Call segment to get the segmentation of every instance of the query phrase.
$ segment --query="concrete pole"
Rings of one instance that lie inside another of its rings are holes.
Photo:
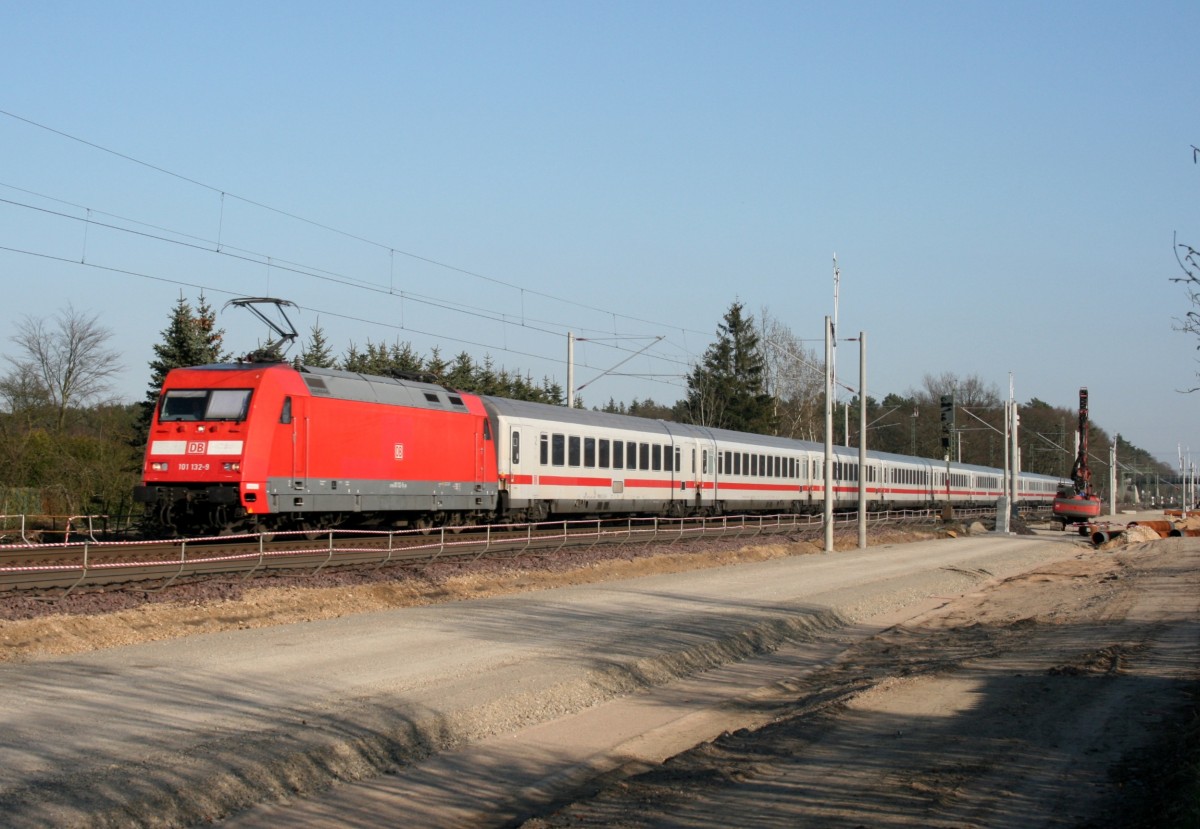
[[[833,351],[833,334],[831,317],[825,316],[825,419],[824,468],[824,551],[828,553],[834,550],[832,457],[833,435],[833,367],[832,363]]]
[[[1003,418],[1004,424],[1003,446],[1004,458],[1004,492],[1007,497],[1010,493],[1011,487],[1011,441],[1010,437],[1011,423],[1010,401],[1005,400],[1004,403],[1004,414]]]
[[[572,331],[568,331],[567,354],[567,407],[573,408],[575,404],[575,385],[574,378],[575,368],[574,351],[575,339]]]
[[[1016,510],[1018,502],[1020,465],[1019,442],[1019,412],[1014,398],[1010,401],[1011,411],[1011,425],[1010,429],[1011,439],[1011,448],[1010,453],[1011,463],[1010,496],[1009,508],[1011,513]]]
[[[1117,498],[1116,494],[1117,484],[1117,450],[1116,441],[1114,440],[1110,447],[1110,508],[1109,513],[1112,517],[1117,515]]]
[[[859,429],[860,429],[858,458],[859,464],[858,491],[859,508],[858,515],[858,547],[864,550],[867,546],[867,510],[868,506],[867,493],[867,418],[866,401],[867,397],[866,366],[866,333],[859,331],[860,368],[860,387],[859,391],[860,407]]]

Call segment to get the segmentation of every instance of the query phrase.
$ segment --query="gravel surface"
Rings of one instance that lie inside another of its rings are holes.
[[[583,829],[587,827],[706,829],[729,825],[763,827],[876,827],[1157,829],[1200,826],[1200,540],[1167,538],[1055,562],[957,599],[938,611],[883,632],[848,649],[829,667],[779,688],[771,723],[726,734],[522,825],[524,829]]]
[[[160,594],[103,593],[69,599],[47,615],[47,603],[9,597],[0,601],[0,652],[13,669],[0,675],[16,701],[0,724],[0,758],[11,778],[0,786],[0,811],[12,826],[191,825],[235,812],[255,802],[323,791],[336,781],[367,780],[387,771],[389,779],[423,757],[522,729],[777,649],[942,595],[977,598],[925,628],[897,629],[845,653],[832,672],[785,684],[789,692],[766,707],[778,724],[737,737],[752,741],[789,722],[833,730],[864,700],[919,708],[930,697],[925,683],[1008,653],[1048,655],[1069,621],[1089,607],[1088,625],[1123,619],[1141,581],[1104,570],[1106,562],[1127,561],[1059,535],[1049,547],[988,538],[979,549],[963,527],[957,539],[937,542],[944,563],[917,574],[899,561],[910,531],[873,539],[890,553],[883,559],[853,552],[854,536],[838,540],[844,555],[821,556],[810,541],[796,540],[738,549],[690,542],[666,553],[630,548],[619,555],[439,565],[422,571],[328,572],[266,587],[216,580],[172,587]],[[617,790],[528,824],[661,826],[794,825],[797,814],[816,825],[884,825],[846,808],[828,821],[817,812],[788,811],[759,821],[729,817],[756,814],[745,802],[712,800],[714,823],[683,815],[667,789],[690,803],[702,778],[701,800],[715,779],[750,779],[767,760],[739,760],[718,740],[663,767],[690,769],[667,787],[635,778],[621,785],[638,794],[621,806]],[[46,749],[62,708],[83,708],[95,693],[110,707],[124,689],[135,692],[119,715],[87,728],[57,750]],[[1152,637],[1131,637],[1135,643],[1089,656],[1071,651],[1048,667],[1024,668],[1033,676],[1073,676],[1112,652],[1125,668],[1136,654],[1154,653]],[[956,725],[978,686],[959,677],[932,694],[948,706],[934,715]],[[402,632],[380,627],[396,610],[448,602],[461,606],[467,617],[407,611]],[[985,609],[998,595],[1027,596],[1045,582],[1056,586],[1028,608],[1010,597],[995,619]],[[683,589],[669,574],[716,568],[710,587]],[[170,733],[129,751],[146,721],[157,719]],[[763,726],[763,701],[727,730]],[[648,625],[669,635],[654,646],[636,644],[637,630]],[[1179,712],[1174,678],[1163,684],[1162,711]],[[532,602],[512,594],[591,584],[584,596],[552,589]],[[911,764],[915,751],[881,757],[877,767]],[[922,749],[932,757],[953,731],[934,733]],[[363,657],[327,650],[337,640],[367,649]],[[794,577],[772,577],[808,560],[799,592]],[[935,784],[918,774],[896,793]],[[1062,573],[1038,566],[1049,557],[1070,566]],[[1117,754],[1125,758],[1136,741],[1120,738]],[[988,722],[962,718],[964,735]],[[397,825],[395,814],[378,822],[353,826]],[[917,533],[928,539],[946,534],[932,527]],[[414,655],[397,663],[400,642]],[[1178,583],[1194,587],[1194,567]],[[950,826],[1003,825],[963,820]],[[935,825],[917,818],[894,825]],[[908,703],[895,692],[917,689]],[[705,751],[718,759],[705,772]],[[1045,628],[1050,639],[1025,634]],[[783,754],[800,756],[795,742]],[[449,647],[450,624],[459,644]]]

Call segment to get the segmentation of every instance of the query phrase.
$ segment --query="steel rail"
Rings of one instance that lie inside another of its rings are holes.
[[[420,563],[427,567],[443,557],[477,559],[487,555],[559,554],[563,549],[661,541],[672,547],[684,538],[730,538],[738,542],[745,537],[814,532],[822,527],[822,517],[784,514],[769,516],[723,516],[708,518],[667,518],[585,519],[453,529],[449,540],[444,526],[431,539],[431,530],[327,531],[317,544],[310,531],[283,531],[235,536],[184,539],[170,543],[160,541],[110,542],[92,540],[90,532],[81,542],[31,543],[22,535],[22,543],[0,544],[0,592],[63,590],[62,597],[81,587],[126,584],[145,591],[147,581],[158,580],[157,593],[184,577],[242,574],[243,581],[264,570],[311,570],[314,576],[327,567],[373,564],[376,569],[389,564]],[[938,510],[902,510],[869,514],[876,524],[935,520]],[[960,518],[991,514],[989,509],[955,511]],[[842,526],[857,519],[852,515],[834,519]]]

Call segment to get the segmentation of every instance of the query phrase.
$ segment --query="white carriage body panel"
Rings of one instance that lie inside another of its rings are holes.
[[[483,400],[493,421],[501,489],[512,508],[544,507],[546,514],[684,514],[750,511],[821,511],[825,499],[824,446],[814,443],[636,417],[487,397]],[[864,474],[867,503],[878,508],[916,508],[945,503],[990,505],[1005,492],[1003,471],[991,468],[868,451],[866,470],[860,470],[856,448],[834,447],[832,488],[836,509],[857,508],[859,476]],[[1019,478],[1020,503],[1051,503],[1060,481],[1052,476],[1022,474]]]

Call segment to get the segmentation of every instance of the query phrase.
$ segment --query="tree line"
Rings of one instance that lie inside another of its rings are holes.
[[[25,316],[10,339],[16,349],[0,382],[0,514],[125,515],[132,511],[131,492],[139,477],[149,425],[163,380],[172,368],[231,361],[215,312],[203,296],[194,304],[181,296],[172,308],[151,359],[145,395],[138,403],[109,398],[112,378],[121,370],[120,356],[107,346],[112,334],[93,317],[68,306],[49,320]],[[812,441],[823,441],[825,417],[824,360],[764,308],[757,320],[735,299],[716,328],[714,339],[686,376],[686,395],[673,403],[609,401],[599,410]],[[954,394],[956,427],[951,440],[951,457],[969,464],[1004,466],[1003,405],[998,389],[977,378],[926,374],[921,388],[864,400],[845,388],[836,396],[835,443],[858,447],[860,407],[866,405],[868,446],[876,450],[934,458],[942,457],[941,396]],[[306,365],[381,375],[421,375],[462,391],[560,405],[566,402],[565,390],[550,377],[535,382],[530,374],[496,366],[489,355],[480,362],[464,351],[446,360],[437,348],[422,356],[408,342],[351,344],[337,357],[317,322],[303,343],[298,359]],[[1074,458],[1077,412],[1034,399],[1020,407],[1022,469],[1065,477]],[[1173,470],[1117,436],[1120,463],[1151,476],[1169,477]],[[1103,489],[1108,473],[1107,448],[1113,439],[1102,429],[1093,426],[1090,442],[1101,454],[1092,462],[1093,476]]]

